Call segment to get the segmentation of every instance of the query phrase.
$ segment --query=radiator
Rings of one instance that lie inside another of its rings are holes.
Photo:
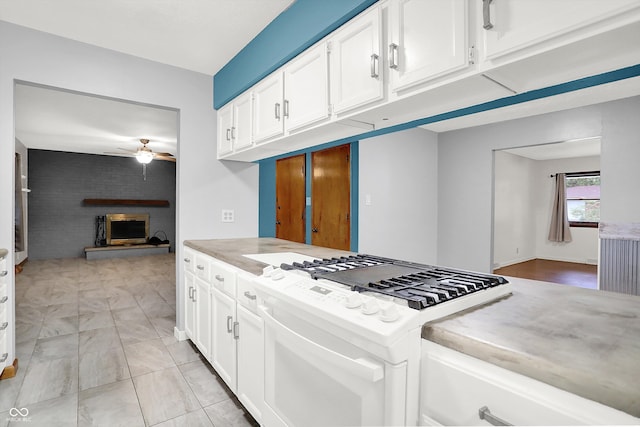
[[[604,290],[636,295],[640,295],[640,224],[614,224],[600,223],[600,254],[599,277],[599,289]]]

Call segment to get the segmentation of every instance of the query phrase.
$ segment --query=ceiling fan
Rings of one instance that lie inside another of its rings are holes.
[[[175,158],[171,153],[165,152],[153,152],[147,145],[151,141],[148,139],[140,139],[141,146],[135,151],[128,150],[121,148],[117,148],[120,150],[125,151],[129,153],[138,160],[141,164],[146,164],[150,163],[154,159],[167,161],[176,162]],[[123,154],[121,153],[105,153],[108,154]]]

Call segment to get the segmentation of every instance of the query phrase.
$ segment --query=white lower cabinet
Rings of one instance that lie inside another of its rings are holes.
[[[211,362],[216,371],[234,393],[236,392],[236,332],[238,328],[236,320],[236,304],[235,300],[214,288],[212,291],[213,315],[212,330],[213,334],[213,345]]]
[[[630,415],[530,378],[499,367],[428,341],[423,341],[420,386],[420,425],[615,425],[638,424],[638,419]]]
[[[185,334],[194,343],[227,385],[233,391],[244,406],[260,424],[264,402],[264,358],[263,321],[257,314],[257,298],[253,288],[252,280],[254,276],[190,248],[185,248],[183,269],[185,288]]]

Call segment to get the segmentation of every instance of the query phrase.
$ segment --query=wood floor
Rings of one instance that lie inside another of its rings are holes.
[[[555,261],[539,259],[532,260],[508,266],[494,270],[494,274],[544,281],[586,288],[597,289],[597,266],[588,264]]]

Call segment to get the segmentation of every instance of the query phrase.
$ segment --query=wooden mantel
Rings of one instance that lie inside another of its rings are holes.
[[[168,200],[154,200],[132,199],[83,199],[83,203],[86,205],[117,205],[140,206],[146,206],[167,207],[170,205]]]

